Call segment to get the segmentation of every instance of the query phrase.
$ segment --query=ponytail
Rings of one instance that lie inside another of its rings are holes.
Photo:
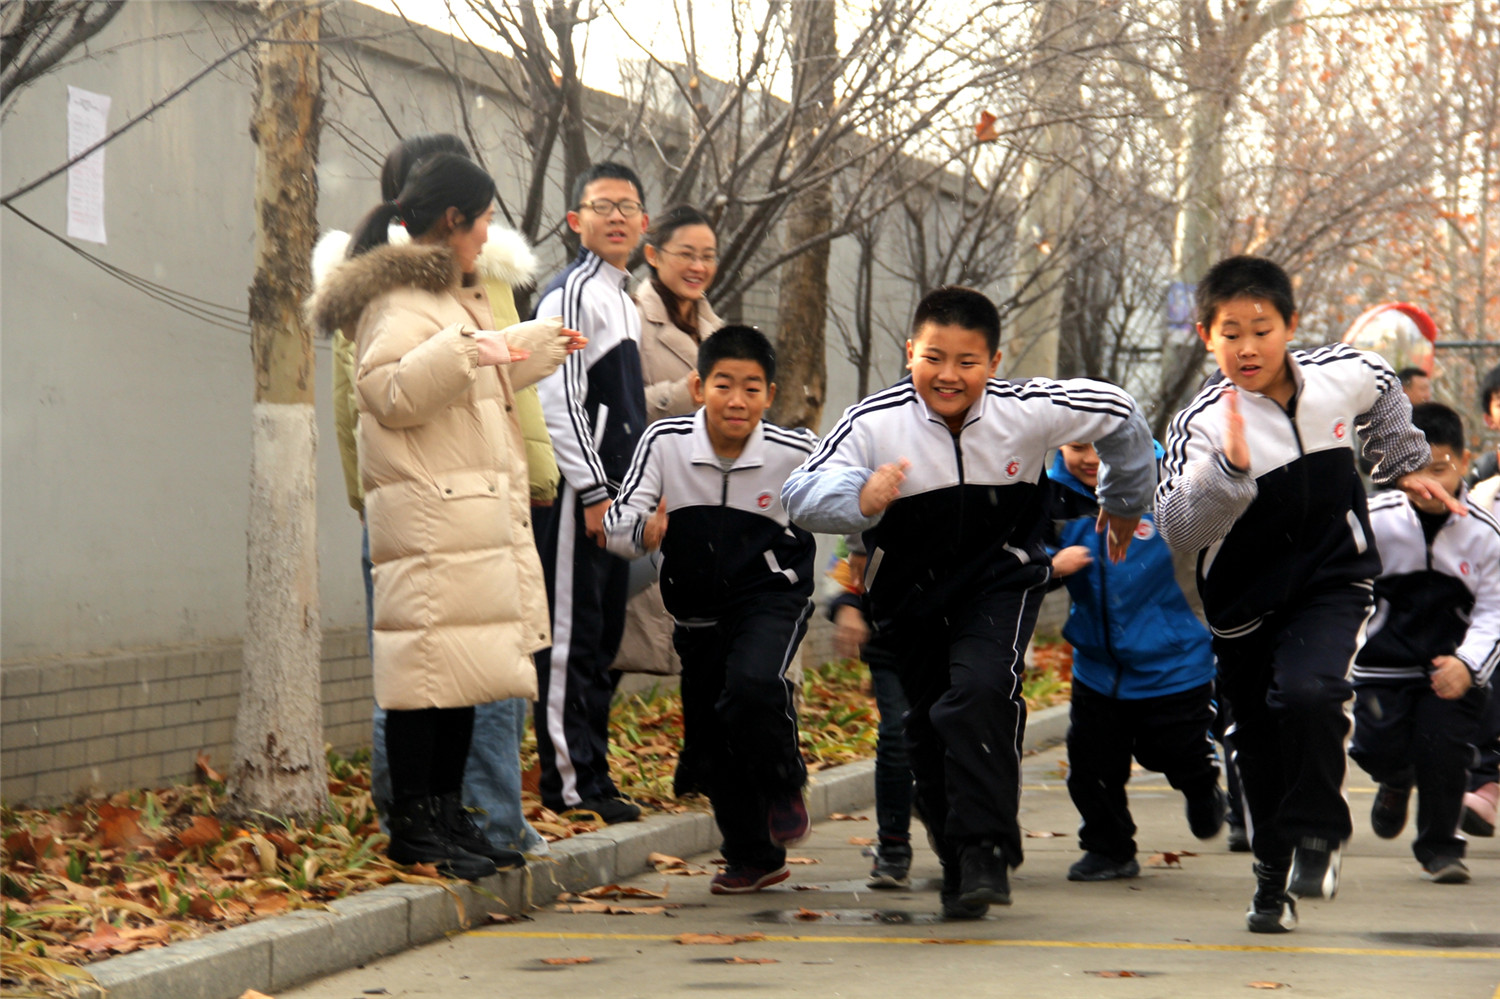
[[[347,254],[349,258],[358,256],[377,246],[388,244],[388,230],[391,223],[401,217],[401,208],[397,201],[386,201],[372,209],[357,226],[352,235]]]
[[[471,225],[489,207],[495,196],[495,184],[482,168],[466,157],[452,153],[441,153],[424,159],[413,168],[398,196],[382,203],[368,213],[353,233],[349,251],[351,259],[388,242],[388,229],[391,222],[399,219],[414,240],[424,236],[444,217],[450,207],[458,209],[462,225]]]

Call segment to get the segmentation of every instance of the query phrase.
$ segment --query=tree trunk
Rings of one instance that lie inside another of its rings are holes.
[[[827,380],[825,342],[830,244],[825,240],[782,266],[778,308],[778,395],[770,417],[775,424],[819,430]],[[792,139],[793,152],[812,143],[831,118],[835,91],[830,73],[836,59],[836,3],[832,0],[803,0],[791,6],[794,102],[798,108]],[[785,245],[790,248],[828,233],[832,227],[832,179],[809,186],[789,207],[785,225]]]
[[[311,332],[302,321],[301,306],[311,289],[309,263],[316,234],[316,168],[322,102],[318,43],[321,13],[316,3],[263,2],[263,23],[269,24],[293,7],[302,7],[269,30],[271,42],[258,45],[256,67],[258,91],[251,132],[257,146],[255,193],[256,271],[249,298],[255,390],[248,541],[247,627],[231,782],[232,809],[241,813],[255,810],[281,817],[311,817],[325,811],[327,784],[321,708],[321,639],[316,532],[314,360]]]
[[[1082,35],[1087,31],[1081,4],[1074,0],[1053,0],[1040,6],[1035,35],[1044,42],[1035,48],[1036,64],[1031,70],[1031,88],[1038,115],[1054,121],[1043,127],[1023,170],[1025,206],[1017,222],[1017,268],[1019,280],[1032,282],[1005,338],[1003,372],[1007,377],[1056,376],[1066,274],[1075,257],[1068,245],[1084,198],[1077,190],[1078,173],[1068,160],[1077,155],[1081,143],[1078,127],[1070,121],[1082,105],[1079,87],[1080,62],[1058,54],[1082,50]]]

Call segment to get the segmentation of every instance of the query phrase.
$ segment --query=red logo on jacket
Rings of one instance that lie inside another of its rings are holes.
[[[1332,435],[1335,440],[1342,441],[1346,440],[1348,429],[1346,421],[1342,419],[1339,419],[1334,422],[1332,429]]]
[[[1012,458],[1006,464],[1004,468],[1004,472],[1007,478],[1014,478],[1020,473],[1021,464],[1018,458]]]
[[[1464,561],[1459,564],[1458,568],[1461,575],[1469,575],[1471,571],[1470,562]]]
[[[757,504],[760,509],[768,509],[773,501],[773,495],[769,492],[761,493],[757,500]]]

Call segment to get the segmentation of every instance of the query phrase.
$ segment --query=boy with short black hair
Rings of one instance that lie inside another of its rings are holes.
[[[673,642],[681,658],[684,711],[699,720],[686,727],[688,738],[705,742],[690,749],[709,764],[709,791],[727,865],[710,884],[713,894],[746,894],[787,879],[786,847],[806,838],[811,828],[802,795],[807,773],[800,752],[792,686],[786,674],[811,615],[815,545],[811,535],[790,522],[779,497],[787,477],[817,446],[809,431],[777,427],[761,420],[775,397],[775,354],[764,334],[747,326],[726,326],[702,343],[688,390],[700,409],[693,415],[659,420],[647,428],[604,525],[611,551],[631,559],[660,546],[662,599],[676,622]]]
[[[911,377],[852,406],[810,459],[790,477],[781,495],[795,523],[822,533],[862,532],[868,558],[864,581],[872,633],[864,652],[872,667],[898,671],[910,705],[906,728],[919,810],[943,864],[942,911],[953,918],[981,918],[991,904],[1010,904],[1008,871],[1024,859],[1019,823],[1020,757],[1026,715],[1020,680],[1024,654],[1051,571],[1042,540],[1041,477],[1049,450],[1071,439],[1097,441],[1102,457],[1100,530],[1108,528],[1110,558],[1122,558],[1156,479],[1150,432],[1129,395],[1113,386],[1086,380],[998,381],[1000,316],[992,301],[973,289],[950,287],[929,292],[917,307],[906,352]]]
[[[562,316],[566,328],[579,330],[589,342],[537,386],[563,483],[547,518],[537,517],[537,538],[552,616],[552,647],[535,654],[539,689],[535,718],[542,804],[555,811],[592,810],[608,823],[636,820],[640,807],[622,797],[610,775],[607,754],[609,710],[619,674],[610,669],[623,633],[628,584],[628,563],[604,550],[603,520],[647,422],[639,351],[640,319],[628,290],[627,262],[649,224],[641,182],[632,168],[603,161],[578,176],[567,221],[582,243],[578,257],[547,285],[533,316]]]
[[[1248,811],[1258,888],[1245,918],[1251,932],[1286,932],[1296,927],[1294,896],[1332,898],[1336,891],[1341,845],[1353,831],[1343,786],[1351,667],[1372,608],[1372,579],[1381,570],[1351,444],[1357,433],[1373,466],[1372,479],[1463,510],[1424,470],[1430,460],[1428,445],[1410,421],[1410,404],[1392,370],[1380,357],[1337,344],[1310,351],[1287,351],[1298,321],[1290,278],[1278,265],[1262,258],[1237,255],[1215,264],[1197,285],[1198,332],[1220,369],[1171,424],[1156,502],[1156,525],[1172,548],[1198,553],[1198,583],[1234,722],[1229,739]]]
[[[1491,677],[1500,658],[1500,530],[1489,513],[1472,504],[1467,517],[1455,517],[1441,501],[1415,498],[1394,490],[1378,494],[1370,502],[1370,521],[1384,566],[1375,583],[1376,611],[1352,673],[1355,682],[1354,733],[1349,755],[1380,784],[1371,811],[1371,825],[1379,837],[1393,840],[1404,828],[1413,784],[1418,791],[1417,838],[1412,848],[1428,879],[1437,883],[1466,883],[1465,842],[1457,833],[1467,776]],[[1429,403],[1414,407],[1412,423],[1425,434],[1433,457],[1426,472],[1464,500],[1463,479],[1469,460],[1460,416],[1444,405]]]

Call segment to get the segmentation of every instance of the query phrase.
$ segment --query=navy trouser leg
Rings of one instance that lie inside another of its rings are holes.
[[[629,564],[601,549],[586,535],[582,507],[570,486],[564,485],[539,542],[552,616],[553,646],[535,655],[539,689],[535,718],[541,774],[540,790],[544,805],[554,810],[578,804],[582,800],[616,795],[617,791],[609,773],[607,749],[610,704],[620,675],[609,668],[617,652],[623,631]]]
[[[1477,790],[1484,785],[1500,781],[1500,694],[1495,688],[1497,680],[1491,679],[1490,694],[1480,722],[1480,732],[1478,736],[1478,761],[1470,770],[1468,790]]]
[[[1362,641],[1372,593],[1366,586],[1351,585],[1310,595],[1297,605],[1267,616],[1255,630],[1239,638],[1214,637],[1221,687],[1232,707],[1234,722],[1229,734],[1242,784],[1255,858],[1273,867],[1286,867],[1293,848],[1303,836],[1342,842],[1353,832],[1348,806],[1343,794],[1349,721],[1344,709],[1353,692],[1348,673]]]
[[[914,793],[911,763],[905,736],[905,720],[909,707],[898,674],[888,667],[872,665],[870,669],[873,693],[880,716],[877,735],[875,771],[875,805],[879,838],[906,841],[910,836],[910,824]]]
[[[1075,680],[1073,684],[1067,738],[1068,764],[1067,787],[1071,798],[1080,815],[1079,844],[1081,849],[1103,855],[1118,863],[1135,857],[1137,846],[1133,838],[1136,828],[1129,810],[1125,787],[1130,777],[1132,740],[1127,715],[1127,703],[1093,690]]]

